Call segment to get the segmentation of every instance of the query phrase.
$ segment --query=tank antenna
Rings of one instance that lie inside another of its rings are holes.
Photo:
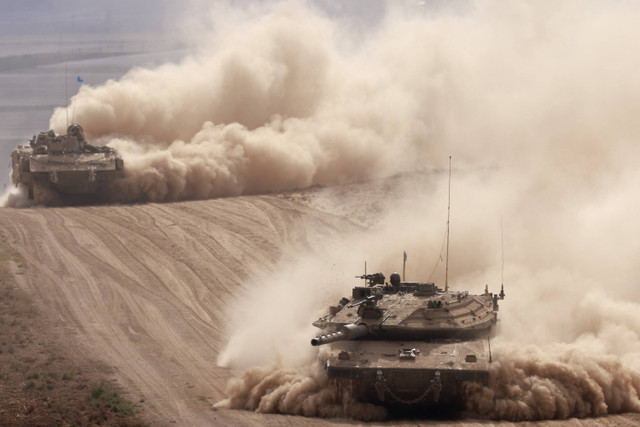
[[[68,90],[68,65],[69,64],[65,63],[65,95],[66,115],[66,121],[67,129],[69,126],[68,104],[69,103]]]
[[[407,255],[406,251],[403,251],[403,270],[402,281],[406,280],[405,279],[406,263],[407,259]]]
[[[364,273],[363,280],[366,286],[366,278],[365,278],[367,274],[367,263],[365,259],[364,264]]]
[[[501,255],[502,259],[501,274],[501,285],[503,288],[504,282],[504,238],[503,221],[501,216]]]
[[[449,242],[450,222],[451,200],[451,161],[452,157],[449,155],[449,173],[448,196],[448,209],[447,224],[446,243],[447,247],[446,254],[445,282],[445,292],[448,292],[448,278],[449,256]]]
[[[77,78],[77,87],[75,91],[76,96],[77,95],[81,86],[81,84],[84,80],[81,79],[79,75]],[[72,119],[71,123],[75,123],[75,115],[76,103],[74,103],[72,111]]]
[[[72,111],[72,121],[70,122],[75,123],[75,103],[74,103]]]
[[[501,278],[501,290],[499,296],[501,300],[503,300],[505,296],[504,289],[504,236],[503,227],[502,216],[501,219],[501,247],[502,257]]]

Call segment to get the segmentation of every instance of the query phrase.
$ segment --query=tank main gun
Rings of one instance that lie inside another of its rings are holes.
[[[315,337],[311,341],[311,346],[316,346],[344,340],[350,340],[364,336],[368,333],[368,327],[364,324],[348,324],[340,326],[338,330],[334,332]]]

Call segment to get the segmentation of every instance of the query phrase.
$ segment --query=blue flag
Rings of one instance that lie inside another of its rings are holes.
[[[83,80],[80,76],[77,76],[77,82],[81,83],[84,82],[84,78]]]
[[[403,251],[404,255],[404,260],[406,263],[407,258],[407,254],[406,251]]]

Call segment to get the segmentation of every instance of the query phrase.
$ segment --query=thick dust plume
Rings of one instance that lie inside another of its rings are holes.
[[[342,55],[336,45],[337,30],[327,18],[300,2],[285,2],[257,12],[217,11],[230,21],[216,15],[214,34],[202,34],[200,51],[178,64],[168,64],[155,69],[134,69],[119,80],[96,87],[83,86],[72,100],[76,121],[82,125],[90,138],[118,149],[124,157],[126,176],[107,192],[116,201],[170,201],[269,192],[308,187],[315,184],[333,184],[385,174],[398,168],[387,155],[390,145],[401,149],[407,138],[403,117],[387,120],[384,115],[394,107],[381,102],[376,82],[359,81],[354,65]],[[51,126],[58,132],[64,131],[66,117],[63,109],[58,109],[51,119]],[[360,108],[371,101],[382,105]]]
[[[307,228],[305,244],[310,248],[304,252],[294,248],[283,248],[283,258],[273,271],[247,283],[248,293],[230,303],[226,315],[231,319],[227,327],[228,343],[218,357],[218,365],[240,370],[242,372],[227,385],[227,398],[216,403],[213,407],[251,410],[262,412],[333,418],[349,418],[367,421],[384,419],[387,411],[382,407],[355,401],[346,390],[338,391],[335,385],[329,382],[318,348],[310,346],[310,340],[319,331],[310,324],[324,311],[325,300],[338,301],[343,291],[339,285],[345,277],[354,276],[335,266],[342,262],[349,263],[351,256],[345,250],[348,238],[352,235],[347,230],[344,236],[335,236],[327,243],[325,235],[315,235],[326,231]]]
[[[640,359],[640,275],[637,213],[640,209],[639,124],[635,113],[640,107],[637,67],[640,62],[640,40],[635,36],[640,14],[640,5],[628,2],[600,3],[579,0],[561,3],[546,1],[508,3],[495,1],[457,2],[458,9],[421,13],[410,7],[391,7],[381,27],[372,32],[360,49],[347,55],[334,46],[329,49],[340,78],[330,85],[310,119],[295,119],[308,124],[321,124],[321,117],[333,117],[337,124],[363,125],[381,139],[372,152],[383,156],[366,166],[384,165],[376,173],[407,172],[421,166],[446,170],[448,154],[453,155],[450,275],[451,289],[481,292],[486,284],[495,292],[503,282],[508,296],[501,306],[490,385],[468,389],[471,415],[512,421],[590,416],[638,410]],[[434,174],[390,192],[386,198],[378,198],[377,219],[365,234],[351,235],[341,253],[355,253],[375,271],[401,271],[401,252],[408,251],[407,279],[443,282],[442,245],[446,218],[447,178]],[[362,206],[372,206],[365,190],[351,189],[346,197],[362,197]],[[333,302],[332,297],[308,296],[324,307]],[[355,284],[347,280],[350,271],[344,274],[342,296]],[[368,177],[359,173],[362,162],[353,164],[352,178]],[[502,229],[504,233],[504,273],[501,264]],[[352,257],[340,265],[352,265]],[[334,206],[345,206],[339,199]]]
[[[496,361],[491,365],[489,385],[469,384],[466,390],[468,412],[470,416],[500,420],[523,421],[593,417],[626,412],[640,412],[640,371],[631,367],[620,357],[604,353],[589,353],[575,345],[558,345],[542,347],[528,346],[524,348],[505,345],[496,352]]]
[[[494,362],[490,368],[490,381],[486,386],[472,385],[467,389],[468,407],[470,416],[513,421],[553,419],[564,419],[572,417],[593,417],[626,412],[640,412],[640,307],[636,301],[622,300],[614,297],[621,284],[613,284],[608,292],[588,290],[582,293],[574,286],[573,297],[563,297],[563,308],[557,309],[553,303],[552,310],[542,316],[538,306],[547,303],[544,299],[525,299],[502,304],[510,310],[502,315],[503,331],[495,343]],[[540,340],[538,335],[541,328],[546,329],[546,343]],[[513,315],[519,309],[525,319]],[[553,313],[556,309],[564,312],[559,315]],[[532,334],[521,334],[524,329]],[[526,323],[532,326],[527,330]]]
[[[230,381],[227,388],[228,398],[215,404],[214,408],[226,408],[250,410],[259,412],[291,414],[312,417],[335,418],[350,418],[365,421],[383,420],[386,416],[386,409],[382,407],[356,401],[346,392],[340,395],[335,387],[330,386],[322,365],[318,361],[310,366],[293,369],[277,368],[263,368],[255,367],[248,370],[240,377]]]
[[[501,217],[504,228],[506,300],[502,303],[492,382],[470,396],[472,414],[498,419],[543,419],[637,410],[638,374],[640,363],[640,273],[639,212],[640,106],[640,40],[637,36],[640,5],[632,2],[552,1],[502,1],[455,2],[455,10],[391,4],[384,20],[356,45],[344,41],[345,31],[306,3],[284,2],[263,10],[216,12],[217,32],[203,34],[201,51],[179,64],[168,64],[152,70],[138,69],[98,87],[83,87],[71,104],[90,138],[118,148],[126,161],[127,175],[112,193],[117,201],[167,201],[304,188],[314,184],[336,184],[427,168],[445,169],[449,154],[454,158],[450,268],[451,288],[481,293],[486,283],[495,291],[501,282]],[[398,270],[401,251],[409,252],[408,279],[444,282],[440,259],[446,215],[447,180],[437,176],[426,185],[407,186],[380,202],[377,224],[364,235],[350,235],[336,254],[353,254],[336,262],[345,278],[352,274],[355,256],[386,273]],[[241,361],[235,369],[251,368],[255,361],[241,358],[247,342],[261,343],[262,364],[286,370],[304,363],[286,359],[298,350],[295,340],[308,344],[308,325],[319,309],[348,293],[353,283],[345,280],[324,294],[297,289],[299,308],[294,323],[279,316],[243,316],[230,319],[229,344],[219,362]],[[310,281],[277,279],[255,284],[283,294]],[[251,395],[269,370],[237,386]],[[66,124],[63,110],[55,111],[50,124],[60,133]],[[259,299],[269,295],[267,290],[251,295],[250,302],[260,309]],[[275,305],[281,313],[294,305]],[[254,331],[267,331],[254,341]]]

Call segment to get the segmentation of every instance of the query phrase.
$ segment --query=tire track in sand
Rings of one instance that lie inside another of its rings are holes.
[[[230,371],[216,366],[216,359],[224,344],[224,307],[246,291],[247,280],[271,273],[284,252],[309,248],[307,229],[313,229],[320,218],[331,217],[276,197],[243,197],[235,199],[156,205],[85,207],[23,210],[0,209],[0,227],[16,249],[26,260],[25,287],[75,333],[90,353],[114,367],[123,381],[139,390],[161,416],[193,425],[207,424],[214,417],[225,417],[234,424],[276,425],[289,422],[286,417],[270,416],[232,411],[212,412],[209,403],[199,398],[221,399]],[[331,233],[326,226],[332,219],[323,224],[320,234]]]
[[[340,423],[351,425],[349,421],[323,420],[235,411],[212,411],[208,401],[221,399],[226,382],[233,372],[216,366],[216,359],[224,344],[224,307],[248,291],[247,282],[273,272],[279,259],[309,248],[322,239],[339,239],[342,232],[356,228],[349,221],[306,208],[278,196],[258,196],[172,204],[19,210],[0,209],[0,229],[25,260],[26,268],[20,282],[52,317],[74,332],[88,353],[114,367],[123,383],[139,393],[160,417],[185,425],[297,425],[316,426]],[[536,425],[613,426],[631,426],[640,423],[639,414],[623,414],[596,419],[543,422]],[[479,425],[471,420],[448,421],[452,425]]]

